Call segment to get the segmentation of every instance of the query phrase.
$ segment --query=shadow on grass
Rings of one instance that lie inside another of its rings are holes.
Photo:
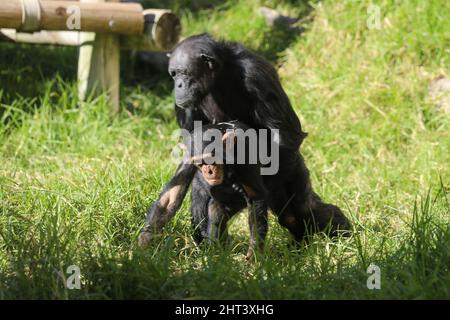
[[[289,253],[276,258],[272,255],[262,260],[256,265],[252,265],[228,251],[215,248],[190,249],[176,244],[177,239],[170,236],[146,251],[135,251],[130,259],[128,252],[120,254],[108,253],[106,249],[96,253],[87,250],[78,257],[76,264],[66,256],[64,263],[51,258],[41,259],[22,259],[13,264],[14,272],[3,273],[0,277],[0,294],[7,299],[208,299],[315,299],[319,298],[334,299],[404,299],[408,298],[433,299],[442,299],[449,298],[449,294],[444,284],[448,276],[449,255],[448,251],[449,231],[438,234],[432,246],[418,256],[402,248],[381,260],[370,261],[381,268],[381,290],[369,290],[366,285],[369,275],[366,271],[368,265],[358,262],[352,265],[341,266],[324,271],[317,266],[306,266],[302,254]],[[81,290],[67,290],[64,285],[67,280],[66,267],[73,264],[79,265],[82,274]],[[196,260],[184,265],[179,262],[185,254],[194,255]]]
[[[295,4],[301,11],[300,15],[291,18],[299,19],[298,21],[291,25],[276,20],[268,32],[265,33],[262,45],[258,48],[255,51],[263,56],[267,59],[275,63],[278,61],[280,54],[292,44],[304,31],[302,24],[309,18],[314,8],[311,4],[318,1],[292,0],[294,1],[284,1],[288,3]]]
[[[61,242],[58,232],[41,233],[41,244],[38,239],[30,240],[18,237],[23,226],[16,224],[10,234],[0,234],[4,239],[4,250],[9,259],[0,276],[0,297],[8,299],[177,299],[391,299],[449,299],[450,293],[447,284],[450,279],[450,232],[448,216],[440,216],[448,211],[447,191],[442,190],[434,198],[428,197],[414,208],[412,219],[392,250],[386,249],[383,241],[365,243],[361,246],[361,239],[382,237],[389,239],[393,235],[377,233],[372,230],[363,230],[360,238],[356,235],[350,242],[342,244],[342,249],[352,254],[353,259],[339,250],[335,252],[327,243],[318,242],[316,248],[311,247],[294,252],[277,245],[255,264],[250,264],[243,259],[246,247],[226,246],[195,246],[186,229],[181,233],[171,226],[145,250],[135,250],[133,237],[122,237],[123,245],[107,243],[96,245],[95,241],[86,247],[79,247],[70,240],[79,231],[75,226]],[[68,290],[63,286],[68,275],[63,279],[58,275],[58,271],[65,273],[65,268],[73,264],[79,265],[82,276],[82,290]],[[381,290],[368,290],[367,285],[369,263],[381,267]]]
[[[47,83],[58,77],[65,81],[75,81],[77,73],[77,63],[78,49],[71,47],[62,47],[38,45],[23,45],[4,42],[0,42],[0,83],[3,93],[2,102],[7,104],[15,100],[18,96],[32,98],[42,95]]]
[[[188,10],[194,12],[196,12],[205,9],[211,9],[218,5],[222,4],[225,1],[221,0],[198,0],[194,1],[190,0],[128,0],[128,2],[138,2],[142,4],[144,8],[152,8],[165,9],[169,8],[175,12],[179,12],[184,10]],[[234,0],[230,2],[238,2]]]

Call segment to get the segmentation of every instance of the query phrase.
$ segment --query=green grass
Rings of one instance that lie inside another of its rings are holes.
[[[172,143],[169,136],[176,127],[170,80],[154,77],[135,87],[124,80],[122,105],[133,104],[135,113],[123,112],[113,118],[103,96],[81,104],[77,99],[75,77],[76,49],[0,44],[0,299],[20,298],[79,299],[158,298],[336,299],[353,298],[394,299],[450,298],[450,138],[449,115],[432,105],[428,98],[428,83],[435,77],[449,74],[450,9],[445,0],[378,1],[384,22],[382,30],[369,30],[366,26],[368,1],[314,1],[311,10],[298,1],[217,1],[213,7],[202,1],[188,7],[186,0],[169,4],[182,15],[185,35],[208,31],[219,37],[239,41],[268,58],[277,66],[284,86],[309,136],[301,148],[311,172],[314,186],[325,200],[338,204],[353,221],[356,231],[350,239],[333,242],[317,235],[308,247],[290,248],[289,234],[271,218],[266,254],[252,264],[244,260],[249,235],[245,215],[241,214],[231,223],[232,242],[226,247],[196,246],[192,238],[188,201],[151,247],[143,251],[136,249],[136,239],[148,207],[174,171],[176,165],[169,161]],[[303,17],[304,34],[296,35],[268,28],[256,11],[261,3]],[[82,276],[82,290],[67,290],[61,277],[69,265],[79,265]],[[381,267],[381,290],[367,290],[367,267],[372,263]]]

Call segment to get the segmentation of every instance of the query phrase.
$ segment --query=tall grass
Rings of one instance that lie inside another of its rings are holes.
[[[240,41],[272,61],[279,70],[282,82],[309,136],[302,147],[316,189],[325,199],[342,207],[356,227],[352,238],[333,241],[318,235],[305,247],[293,247],[288,233],[271,217],[266,253],[253,264],[244,260],[248,239],[248,229],[244,215],[236,217],[230,225],[232,241],[224,246],[196,245],[192,238],[188,201],[149,249],[138,250],[135,244],[146,210],[174,171],[176,165],[168,161],[172,144],[169,138],[175,127],[170,79],[162,77],[138,86],[124,82],[122,105],[133,105],[133,110],[111,116],[105,97],[99,97],[83,103],[77,100],[74,65],[77,51],[68,49],[0,44],[0,298],[101,299],[136,298],[241,299],[450,298],[450,222],[449,218],[450,140],[449,116],[428,100],[428,84],[439,75],[448,75],[449,10],[446,1],[376,1],[382,12],[382,29],[369,30],[366,25],[368,1],[334,1],[312,2],[312,8],[299,1],[231,1],[212,7],[200,2],[189,12],[182,1],[167,4],[181,13],[186,35],[207,31],[219,37]],[[302,17],[303,34],[287,34],[285,30],[271,30],[257,13],[259,5],[267,5]],[[81,290],[68,290],[65,285],[69,265],[77,265],[81,271]],[[381,290],[369,290],[366,285],[369,264],[379,265],[381,272]]]

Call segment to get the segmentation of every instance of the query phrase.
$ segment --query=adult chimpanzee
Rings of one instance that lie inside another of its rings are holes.
[[[174,78],[176,111],[178,123],[183,128],[192,130],[194,121],[201,121],[205,124],[238,120],[255,129],[275,129],[280,133],[272,139],[279,145],[280,164],[278,172],[274,175],[264,176],[264,183],[270,194],[269,206],[276,214],[281,225],[287,228],[299,242],[307,232],[313,232],[328,229],[333,236],[340,230],[349,230],[350,226],[349,222],[338,207],[322,202],[320,198],[312,189],[308,170],[298,149],[306,135],[302,130],[299,120],[292,107],[288,98],[281,85],[275,69],[267,61],[245,49],[242,45],[216,41],[206,34],[186,38],[172,52],[169,63],[169,74]],[[165,187],[158,200],[149,209],[145,224],[139,236],[139,245],[145,245],[150,241],[153,233],[162,228],[178,210],[197,169],[191,164],[181,163],[177,169],[175,175]],[[200,193],[196,183],[192,188],[192,217],[205,217],[214,202],[209,195]],[[194,221],[196,225],[202,221]]]
[[[184,161],[195,165],[198,169],[192,183],[197,192],[193,197],[193,202],[203,202],[202,198],[210,198],[207,210],[195,212],[192,218],[195,225],[194,237],[198,243],[206,238],[212,240],[225,238],[227,234],[227,222],[234,215],[246,207],[249,209],[250,245],[246,258],[250,258],[255,250],[262,251],[268,228],[267,217],[267,200],[270,195],[267,190],[260,172],[260,163],[249,161],[252,152],[257,151],[250,143],[250,139],[246,139],[246,133],[250,131],[248,127],[242,123],[236,121],[201,126],[201,130],[193,130],[191,134],[187,136],[185,143],[188,151]],[[209,143],[213,137],[212,133],[216,133],[215,143],[220,145],[218,149],[208,149]],[[244,154],[240,163],[238,155],[240,151]],[[252,132],[256,135],[256,131]]]

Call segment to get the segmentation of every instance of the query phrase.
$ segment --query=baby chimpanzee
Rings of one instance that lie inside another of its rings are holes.
[[[268,227],[267,220],[267,192],[260,171],[260,163],[249,160],[257,150],[253,150],[253,145],[239,134],[249,129],[245,124],[236,121],[228,122],[202,126],[201,130],[195,130],[184,140],[189,153],[186,161],[195,165],[198,169],[192,183],[196,185],[198,192],[192,195],[192,202],[199,201],[204,197],[210,197],[208,208],[192,212],[192,219],[195,230],[194,236],[197,242],[207,239],[218,239],[227,236],[227,222],[234,215],[246,207],[249,211],[250,245],[246,258],[250,258],[255,250],[262,250],[267,232]]]

